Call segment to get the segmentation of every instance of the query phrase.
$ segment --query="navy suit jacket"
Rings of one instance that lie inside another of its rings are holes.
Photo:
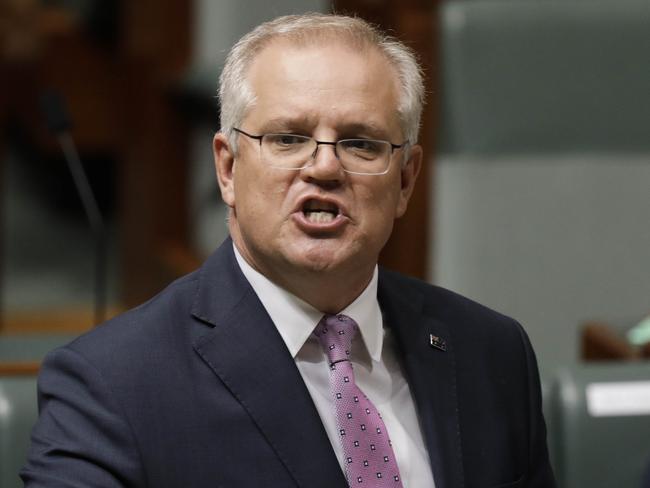
[[[294,362],[276,328],[235,261],[231,240],[227,240],[197,271],[177,281],[147,303],[104,324],[46,357],[39,378],[40,417],[34,429],[28,461],[21,473],[27,487],[186,487],[278,487],[341,488],[347,485],[314,404]],[[555,486],[548,458],[536,360],[526,335],[515,321],[450,292],[382,269],[379,276],[379,301],[387,326],[394,329],[404,369],[416,404],[437,488],[508,487],[548,488]],[[441,349],[430,345],[430,335],[438,336]]]

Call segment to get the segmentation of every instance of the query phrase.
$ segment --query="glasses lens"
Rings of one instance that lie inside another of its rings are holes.
[[[282,168],[298,168],[304,165],[310,158],[314,152],[316,147],[316,142],[311,138],[305,136],[290,134],[265,134],[262,139],[261,149],[263,158],[271,165]]]
[[[390,163],[392,148],[391,144],[386,141],[363,139],[347,139],[336,142],[336,153],[344,169],[348,172],[362,174],[381,174],[385,173]],[[310,164],[319,144],[311,137],[293,134],[265,134],[261,140],[261,157],[268,164],[276,168],[293,169],[300,169]]]
[[[376,174],[383,173],[387,168],[390,160],[391,150],[391,145],[388,141],[383,141],[363,139],[348,139],[337,142],[337,152],[341,162],[347,171],[358,173],[367,174]]]

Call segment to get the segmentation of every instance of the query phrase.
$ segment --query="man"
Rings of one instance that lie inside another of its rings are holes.
[[[222,198],[230,208],[230,237],[198,271],[178,281],[144,305],[113,320],[47,357],[40,379],[41,418],[35,428],[29,461],[22,474],[27,486],[276,487],[528,487],[545,488],[555,486],[548,459],[535,358],[525,333],[516,322],[451,293],[376,267],[378,255],[390,235],[394,220],[405,212],[421,163],[421,149],[416,143],[423,93],[420,71],[410,51],[359,19],[314,14],[279,18],[256,28],[233,47],[221,77],[222,130],[214,137],[215,164]]]

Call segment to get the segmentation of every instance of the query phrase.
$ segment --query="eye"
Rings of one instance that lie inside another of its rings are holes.
[[[307,137],[298,135],[290,134],[268,134],[264,136],[264,142],[275,147],[280,148],[294,148],[307,143],[310,140]]]
[[[348,139],[339,141],[339,144],[342,150],[352,155],[368,159],[379,157],[386,151],[386,144],[384,141],[380,141],[365,139]]]

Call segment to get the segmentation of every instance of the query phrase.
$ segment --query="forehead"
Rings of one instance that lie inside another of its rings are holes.
[[[394,131],[397,121],[398,85],[395,70],[382,53],[375,47],[363,47],[332,39],[306,43],[298,43],[283,39],[277,39],[268,44],[256,57],[249,70],[248,79],[255,96],[255,101],[249,115],[258,122],[262,119],[276,120],[285,118],[311,121],[312,126],[322,121],[340,124],[364,124],[383,127],[387,131]]]

